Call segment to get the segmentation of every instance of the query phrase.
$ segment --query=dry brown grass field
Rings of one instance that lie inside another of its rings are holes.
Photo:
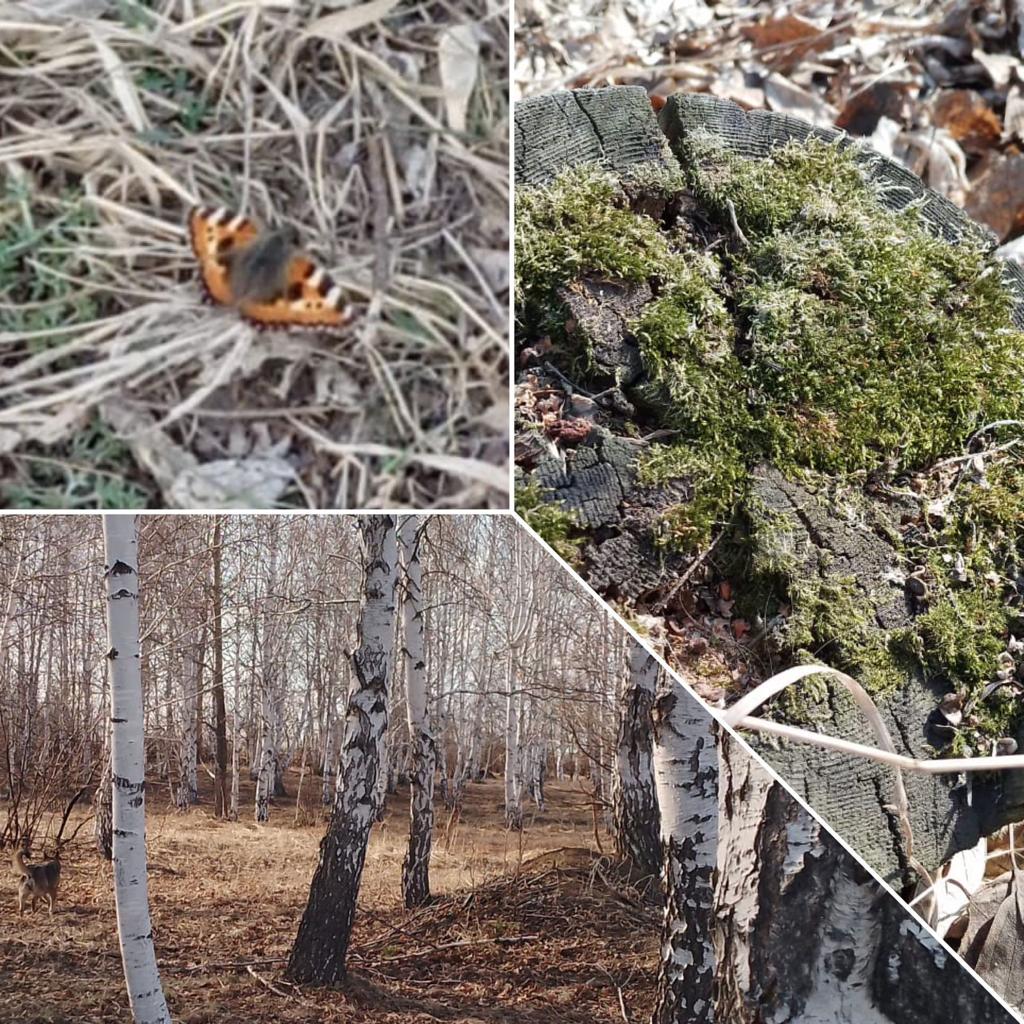
[[[528,808],[522,838],[504,830],[500,779],[469,786],[460,821],[452,828],[439,800],[431,876],[434,903],[408,912],[401,900],[401,867],[407,832],[407,791],[388,800],[386,819],[373,829],[350,956],[350,980],[343,990],[300,989],[283,979],[283,968],[302,913],[324,826],[312,808],[295,809],[296,773],[266,826],[214,820],[210,793],[187,815],[172,810],[161,787],[149,794],[148,843],[154,935],[164,986],[175,1022],[352,1022],[422,1024],[428,1021],[597,1024],[641,1020],[650,1014],[657,968],[659,914],[615,864],[598,853],[590,801],[581,787],[570,782],[549,785],[546,812]],[[58,911],[51,922],[42,908],[19,919],[13,875],[0,902],[0,1020],[5,1024],[108,1024],[130,1020],[121,970],[110,870],[87,841],[88,824],[67,852]],[[320,779],[306,779],[303,796],[314,796]],[[243,790],[243,817],[251,806],[251,791]],[[608,836],[600,834],[601,845],[610,853]]]
[[[368,3],[331,11],[333,4],[24,1],[0,30],[0,506],[24,508],[505,508],[508,488],[508,5],[475,0],[428,4]],[[294,229],[303,249],[333,277],[362,315],[343,335],[255,329],[230,308],[206,305],[185,222],[192,205],[237,209],[259,225]]]

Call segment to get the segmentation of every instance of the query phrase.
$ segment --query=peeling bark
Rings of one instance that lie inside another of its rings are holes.
[[[430,730],[427,708],[427,689],[421,585],[422,575],[419,547],[422,540],[422,527],[417,517],[407,517],[401,527],[401,542],[404,555],[406,588],[403,612],[404,618],[405,655],[408,723],[411,747],[410,835],[408,849],[403,865],[402,881],[405,904],[409,908],[421,905],[430,899],[429,870],[433,825],[433,796],[435,772],[435,742]]]
[[[661,869],[661,855],[659,834],[660,818],[653,768],[652,727],[652,710],[655,699],[659,665],[644,647],[634,643],[631,648],[629,673],[625,679],[620,702],[613,798],[616,841],[620,856],[629,858],[638,870],[649,875],[657,876]]]
[[[654,771],[660,808],[666,901],[657,1002],[651,1024],[713,1024],[717,1020],[714,993],[716,958],[712,938],[715,915],[715,885],[718,842],[718,748],[715,724],[707,711],[692,698],[675,678],[668,678],[654,705]]]
[[[718,876],[715,895],[714,944],[717,952],[716,987],[719,1020],[735,1024],[942,1024],[955,1020],[1009,1024],[1013,1019],[940,943],[853,858],[739,744],[730,740],[720,744],[720,767]]]

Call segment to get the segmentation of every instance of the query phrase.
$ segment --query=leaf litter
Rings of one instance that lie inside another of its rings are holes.
[[[404,909],[399,882],[407,837],[408,792],[389,798],[387,820],[374,829],[360,893],[346,984],[338,989],[294,986],[284,977],[284,967],[305,902],[323,828],[317,786],[293,816],[292,800],[282,801],[266,826],[214,820],[210,782],[202,779],[203,803],[182,819],[159,786],[147,799],[147,840],[154,937],[164,986],[176,1020],[184,1024],[212,1024],[225,1020],[333,1024],[429,1024],[440,1019],[459,1024],[620,1024],[623,1005],[633,1021],[651,1016],[659,958],[660,911],[658,889],[631,877],[623,866],[582,845],[592,841],[591,807],[576,783],[551,783],[546,812],[538,812],[520,838],[501,828],[501,780],[468,786],[461,816],[437,828],[431,873],[434,902],[420,909]],[[85,838],[88,826],[67,854],[61,904],[52,922],[42,911],[18,919],[15,899],[0,900],[0,957],[6,981],[0,994],[0,1018],[31,1024],[73,1019],[78,1024],[113,1024],[124,1019],[126,1005],[109,873]],[[242,778],[243,802],[252,800],[252,782]],[[291,771],[286,785],[294,793],[298,774]]]

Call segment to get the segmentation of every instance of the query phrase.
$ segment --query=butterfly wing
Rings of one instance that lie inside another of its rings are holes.
[[[244,302],[239,306],[243,315],[263,326],[298,327],[329,329],[340,329],[349,325],[355,318],[355,308],[347,302],[341,289],[322,268],[318,267],[306,256],[299,254],[290,260],[287,272],[285,293],[271,302]]]
[[[204,285],[211,298],[220,304],[231,304],[233,300],[229,280],[228,270],[230,254],[252,243],[258,236],[259,228],[245,217],[232,215],[226,208],[194,207],[189,215],[189,230],[191,243],[199,264]]]

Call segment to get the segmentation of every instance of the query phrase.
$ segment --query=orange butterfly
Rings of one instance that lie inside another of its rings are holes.
[[[203,282],[210,298],[217,303],[235,306],[245,318],[262,327],[316,328],[335,330],[346,327],[355,319],[356,309],[345,301],[341,287],[333,282],[327,273],[295,248],[291,230],[261,232],[254,223],[241,215],[233,216],[224,208],[194,207],[189,216],[189,229],[192,246],[200,265]]]

